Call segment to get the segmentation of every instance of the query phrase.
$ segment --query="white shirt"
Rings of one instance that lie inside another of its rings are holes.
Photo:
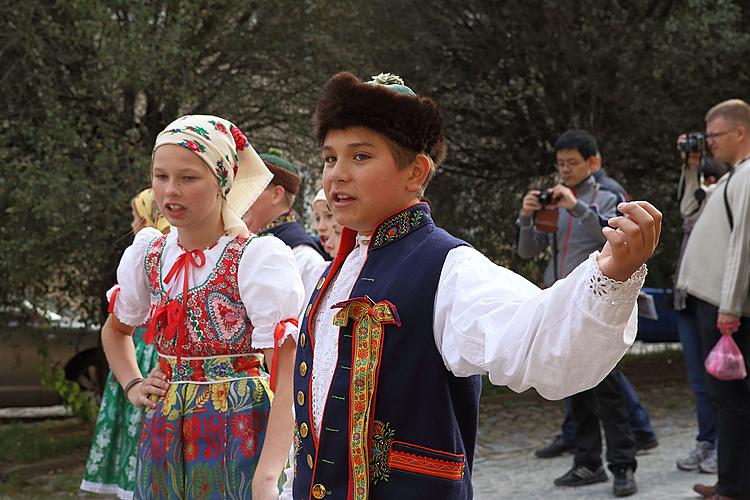
[[[597,385],[613,368],[633,342],[637,331],[637,296],[645,278],[645,265],[623,284],[603,276],[596,263],[597,251],[567,277],[548,289],[542,290],[512,271],[496,265],[475,249],[468,247],[456,247],[449,252],[443,266],[435,299],[433,327],[436,347],[441,354],[447,369],[458,377],[486,373],[494,385],[506,385],[518,393],[533,387],[546,399],[559,399]],[[332,379],[338,352],[339,329],[331,322],[336,311],[329,308],[336,303],[348,299],[366,258],[368,240],[358,237],[358,244],[348,256],[326,293],[316,316],[312,384],[312,406],[315,432],[319,434],[326,396]]]
[[[238,277],[239,293],[253,327],[252,338],[252,347],[258,349],[274,348],[274,331],[278,323],[289,318],[296,318],[303,305],[304,290],[291,249],[274,236],[253,237],[246,247],[240,260],[237,272]],[[145,257],[149,244],[153,239],[161,236],[160,232],[152,228],[145,228],[136,234],[133,244],[123,253],[117,273],[120,290],[114,308],[114,313],[121,322],[132,326],[139,325],[147,320],[151,307],[149,286],[145,268]],[[203,250],[206,260],[202,267],[190,269],[189,286],[193,287],[206,281],[223,255],[225,248],[233,239],[223,235],[213,247]],[[165,275],[183,251],[177,243],[177,231],[172,231],[167,235],[162,255],[161,265]],[[286,322],[286,332],[278,345],[282,344],[288,335],[297,335],[297,328]],[[182,276],[180,274],[172,291],[171,296],[177,296],[182,290]]]
[[[303,283],[305,294],[303,308],[307,305],[321,275],[328,264],[318,252],[308,245],[304,244],[291,249],[293,254]],[[300,314],[305,310],[302,308]]]

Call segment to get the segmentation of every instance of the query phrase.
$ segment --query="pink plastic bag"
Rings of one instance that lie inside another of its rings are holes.
[[[728,381],[745,379],[747,375],[744,359],[737,345],[730,334],[724,334],[720,339],[708,355],[704,364],[706,369],[709,374],[718,379]]]

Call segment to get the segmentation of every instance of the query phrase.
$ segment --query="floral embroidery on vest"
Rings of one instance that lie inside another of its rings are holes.
[[[388,481],[390,476],[390,470],[388,466],[388,459],[391,443],[394,439],[395,431],[391,429],[389,423],[376,420],[373,425],[372,433],[370,437],[370,449],[371,453],[370,460],[370,479],[373,485],[379,481]]]
[[[187,333],[187,341],[183,347],[183,356],[193,357],[260,352],[251,348],[251,334],[253,328],[239,294],[239,287],[237,277],[239,261],[250,240],[246,238],[235,238],[227,244],[215,267],[205,282],[188,290]],[[167,236],[163,236],[152,241],[146,254],[145,267],[150,289],[152,313],[162,302],[167,292],[163,283],[163,266],[162,255]],[[176,337],[170,340],[157,331],[156,344],[158,352],[164,355],[176,355]],[[166,300],[166,304],[176,300],[182,301],[182,293]]]
[[[352,319],[353,349],[354,354],[352,359],[349,412],[350,420],[349,454],[352,471],[353,491],[352,500],[363,500],[368,498],[370,480],[369,475],[369,459],[367,434],[369,430],[370,415],[373,408],[372,403],[376,384],[385,326],[389,324],[401,325],[395,306],[388,301],[374,302],[368,298],[354,298],[334,305],[341,308],[334,317],[334,324],[340,327],[346,326]]]
[[[383,221],[377,228],[370,242],[370,249],[375,249],[386,245],[396,241],[430,222],[429,209],[428,205],[424,203],[420,203],[409,208]]]

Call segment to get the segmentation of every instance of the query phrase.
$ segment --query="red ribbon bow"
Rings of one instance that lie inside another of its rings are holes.
[[[163,334],[167,340],[172,340],[177,333],[177,366],[179,370],[183,346],[186,340],[186,322],[188,287],[188,277],[190,266],[200,268],[206,263],[205,255],[201,249],[187,251],[179,256],[164,279],[164,283],[169,283],[182,272],[183,279],[182,304],[175,300],[167,304],[166,301],[175,285],[172,286],[164,297],[159,307],[155,310],[143,339],[148,343],[153,343],[160,320],[166,320],[166,325]]]
[[[298,327],[298,320],[295,318],[291,318],[280,321],[276,326],[274,332],[274,347],[273,358],[271,367],[270,382],[270,388],[272,392],[275,392],[277,380],[277,360],[278,344],[285,334],[286,328],[286,324],[288,323]]]

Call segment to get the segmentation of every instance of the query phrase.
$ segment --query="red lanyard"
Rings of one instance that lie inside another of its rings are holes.
[[[148,344],[153,342],[159,321],[167,320],[163,335],[168,340],[172,340],[177,333],[177,366],[179,370],[183,346],[186,341],[186,324],[188,289],[188,278],[190,267],[200,268],[206,263],[205,255],[201,249],[186,251],[179,256],[164,279],[164,283],[169,283],[182,272],[183,278],[182,304],[175,300],[167,304],[166,302],[174,287],[174,283],[163,298],[159,307],[155,310],[144,338]]]

